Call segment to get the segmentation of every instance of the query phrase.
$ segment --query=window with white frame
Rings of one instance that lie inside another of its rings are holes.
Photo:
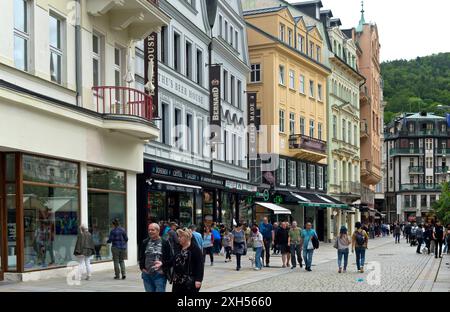
[[[233,46],[234,46],[234,30],[233,26],[230,25],[230,45]]]
[[[351,123],[352,122],[348,121],[348,143],[351,143],[352,137],[351,131],[352,131]]]
[[[309,183],[310,189],[314,189],[316,186],[316,178],[315,165],[309,165]]]
[[[429,184],[433,184],[433,177],[431,176],[427,176],[426,179],[426,184],[431,185]]]
[[[173,49],[174,59],[174,70],[178,72],[181,72],[181,37],[179,33],[174,32],[174,37],[173,35],[174,41],[173,40],[174,45]]]
[[[30,31],[29,27],[30,19],[30,9],[29,2],[25,0],[14,0],[14,64],[16,68],[25,71],[29,71],[30,41]]]
[[[250,160],[250,181],[253,183],[261,183],[262,179],[261,168],[261,159],[258,159],[254,160]]]
[[[123,72],[122,68],[124,55],[123,56],[124,50],[119,47],[115,47],[114,50],[114,64],[113,68],[114,72],[114,78],[115,86],[120,87],[122,86],[122,82]],[[121,103],[121,92],[116,92],[115,95],[115,99],[117,103]]]
[[[318,188],[321,190],[323,190],[324,186],[323,173],[323,167],[320,166],[317,168],[318,172],[317,177],[318,181],[317,179]]]
[[[300,75],[299,80],[299,89],[300,93],[305,94],[305,77],[304,75]]]
[[[50,55],[50,72],[51,80],[61,85],[62,81],[62,75],[63,71],[62,67],[63,61],[63,20],[52,13],[50,13],[49,20],[49,33]]]
[[[321,140],[322,140],[322,123],[319,122],[318,125],[318,139]]]
[[[299,34],[297,38],[297,49],[302,52],[304,52],[304,38],[303,36]]]
[[[222,15],[219,15],[219,36],[223,38],[224,37],[223,34],[223,19]]]
[[[291,46],[292,46],[293,34],[292,29],[288,28],[288,45]]]
[[[293,70],[289,70],[289,85],[290,89],[295,89],[295,72]]]
[[[281,159],[280,157],[279,161],[278,178],[279,184],[282,185],[286,185],[286,159]]]
[[[312,42],[310,42],[310,51],[309,51],[310,53],[310,57],[313,58],[314,58],[314,43]]]
[[[238,166],[242,167],[243,165],[243,156],[244,158],[242,151],[242,146],[243,148],[242,142],[242,138],[240,137],[238,137],[238,143],[237,147],[238,157]]]
[[[223,82],[222,80],[223,88],[223,99],[226,101],[228,101],[228,72],[225,70],[223,70]]]
[[[300,163],[300,187],[306,188],[306,180],[307,182],[306,173],[306,164],[304,163]]]
[[[311,119],[310,121],[309,136],[312,138],[314,138],[315,123],[314,120]]]
[[[237,157],[236,153],[237,151],[236,147],[237,141],[236,134],[232,134],[232,138],[231,155],[230,162],[235,165],[237,164]]]
[[[201,87],[203,84],[203,75],[204,67],[203,54],[202,50],[198,49],[197,48],[196,57],[196,66],[197,64],[196,73],[196,81]]]
[[[237,80],[237,106],[240,110],[242,107],[242,82],[239,80]]]
[[[354,125],[354,131],[353,136],[354,134],[353,141],[354,141],[353,144],[354,146],[358,146],[358,138],[357,127],[358,126]]]
[[[234,46],[236,50],[239,50],[239,34],[237,30],[235,30],[235,46]]]
[[[289,184],[291,187],[295,187],[296,185],[296,162],[294,161],[289,161]]]
[[[162,116],[161,125],[160,130],[161,128],[161,142],[164,144],[170,145],[170,120],[169,105],[165,103],[162,103],[161,108],[162,108],[161,115]]]
[[[92,54],[93,66],[93,86],[99,86],[103,84],[102,70],[103,66],[103,61],[102,57],[103,51],[102,46],[103,48],[103,39],[98,34],[94,33],[92,37],[93,50]],[[143,62],[143,58],[144,56],[142,51],[142,66],[144,65]],[[137,60],[139,56],[139,51],[137,48]],[[144,74],[144,70],[142,67],[142,74]],[[141,69],[140,66],[139,69]],[[137,70],[136,73],[138,72]]]
[[[162,26],[164,27],[161,27],[160,39],[161,53],[161,62],[167,65],[168,59],[168,51],[169,53],[168,46],[169,39],[168,36],[168,27],[166,26]],[[144,50],[143,46],[142,45],[142,50]]]
[[[194,135],[194,131],[193,119],[192,114],[186,114],[186,123],[187,137],[186,139],[187,151],[192,153],[194,150],[193,145]]]
[[[285,25],[281,24],[280,23],[279,36],[280,41],[284,42],[285,40]]]
[[[310,87],[310,97],[313,98],[315,97],[314,90],[314,81],[312,80],[309,81]]]
[[[236,80],[234,76],[232,75],[230,75],[230,84],[231,98],[231,102],[230,102],[232,106],[234,106],[236,105],[235,98],[236,100],[235,88],[236,90],[235,82]]]
[[[253,82],[260,82],[261,80],[261,64],[251,64],[251,76],[250,81]]]
[[[342,126],[342,139],[345,143],[346,141],[346,121],[347,120],[343,119]]]
[[[225,38],[224,38],[227,43],[228,41],[228,22],[229,21],[225,20],[224,28],[225,34]]]
[[[304,117],[300,117],[300,133],[301,135],[305,135],[305,119]]]
[[[286,132],[285,131],[285,124],[284,126],[285,120],[285,111],[283,110],[279,110],[279,131],[282,133]]]
[[[193,66],[192,47],[192,43],[188,41],[186,41],[185,44],[185,73],[187,78],[192,79],[193,79]]]
[[[321,62],[321,48],[322,47],[318,46],[317,47],[316,54],[317,52],[316,58],[317,62]]]
[[[197,121],[197,154],[201,156],[203,156],[203,120],[202,118],[198,118]]]
[[[433,168],[433,158],[431,157],[426,157],[426,168]]]
[[[284,85],[285,85],[285,66],[283,65],[279,65],[279,84]]]
[[[294,135],[295,133],[295,113],[290,112],[292,113],[290,113],[289,124],[289,130],[291,135]]]
[[[433,143],[433,139],[426,139],[425,142],[426,150],[432,150],[433,148],[432,149]]]

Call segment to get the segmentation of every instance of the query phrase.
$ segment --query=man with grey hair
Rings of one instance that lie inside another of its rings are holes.
[[[167,280],[167,269],[171,266],[170,251],[170,246],[167,240],[162,240],[160,236],[160,229],[159,225],[155,223],[148,224],[148,231],[149,237],[142,242],[139,252],[139,264],[142,275],[141,274],[144,284],[145,292],[165,292]]]
[[[92,273],[91,267],[90,260],[95,251],[94,243],[91,235],[88,230],[87,226],[83,224],[80,226],[80,230],[78,234],[76,243],[75,245],[74,254],[77,258],[79,262],[78,271],[78,280],[81,280],[83,270],[85,266],[87,275],[86,280],[91,280],[91,271]]]

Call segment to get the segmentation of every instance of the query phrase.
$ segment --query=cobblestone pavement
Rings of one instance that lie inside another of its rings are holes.
[[[385,291],[393,292],[404,291],[450,291],[449,264],[450,258],[436,259],[432,256],[416,254],[414,248],[408,246],[403,239],[401,244],[395,245],[392,238],[378,238],[369,242],[369,249],[366,256],[366,274],[356,273],[355,256],[350,253],[349,260],[348,274],[337,274],[336,251],[331,244],[321,244],[319,250],[314,253],[312,272],[307,272],[300,269],[281,268],[281,256],[271,256],[271,267],[258,271],[253,270],[248,256],[243,258],[241,271],[235,271],[235,259],[230,263],[224,263],[224,256],[216,256],[214,266],[210,266],[209,257],[206,258],[205,275],[202,291],[209,292],[229,291],[246,292],[254,291],[258,292],[293,291]],[[144,291],[140,273],[136,266],[128,268],[127,280],[113,280],[113,272],[111,263],[111,270],[95,272],[91,281],[81,281],[81,285],[75,285],[64,278],[55,278],[33,282],[11,283],[0,283],[0,292],[32,292],[36,291],[51,292],[93,292],[97,291],[114,292],[140,292]],[[377,271],[381,272],[379,286],[375,275]],[[171,287],[168,283],[166,291],[170,291]]]

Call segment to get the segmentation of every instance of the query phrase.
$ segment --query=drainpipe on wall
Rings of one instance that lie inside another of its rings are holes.
[[[81,0],[76,0],[75,11],[76,9],[75,33],[75,41],[76,53],[75,57],[76,75],[76,106],[82,106],[82,54],[81,31]]]

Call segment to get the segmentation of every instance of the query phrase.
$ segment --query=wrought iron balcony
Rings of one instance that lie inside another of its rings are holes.
[[[446,155],[450,156],[450,148],[438,148],[436,152],[437,155]]]
[[[419,183],[415,184],[404,184],[400,185],[400,190],[403,191],[417,191],[415,190],[422,191],[431,191],[429,190],[436,191],[440,191],[442,188],[442,184],[430,184],[422,183]]]
[[[341,193],[347,194],[351,194],[360,195],[361,193],[361,183],[357,182],[345,181],[347,182],[341,182]]]
[[[289,137],[289,148],[296,153],[298,158],[300,158],[312,161],[319,161],[326,157],[326,153],[327,143],[324,141],[307,136],[299,134],[294,134]]]
[[[438,167],[435,167],[435,173],[438,174],[447,174],[449,171],[449,167],[447,166],[442,166]]]
[[[422,154],[424,153],[424,149],[422,148],[392,148],[394,149],[390,149],[390,156],[401,155],[409,155]]]
[[[409,169],[409,173],[412,174],[422,174],[426,171],[424,171],[424,167],[422,166],[410,166]]]

